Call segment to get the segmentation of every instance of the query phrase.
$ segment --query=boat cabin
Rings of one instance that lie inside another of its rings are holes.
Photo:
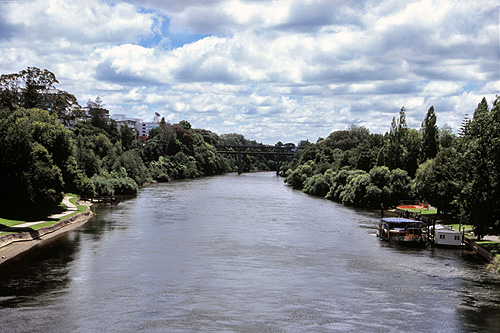
[[[378,229],[378,233],[381,239],[384,240],[401,243],[425,243],[425,239],[422,231],[423,229],[423,221],[417,221],[405,218],[382,218]]]

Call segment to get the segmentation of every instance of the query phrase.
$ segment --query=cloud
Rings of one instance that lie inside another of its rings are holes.
[[[7,11],[8,23],[23,28],[19,30],[24,40],[33,40],[50,42],[56,39],[63,38],[71,41],[75,39],[80,43],[121,43],[129,41],[136,41],[142,36],[150,35],[152,28],[155,23],[155,15],[151,14],[138,12],[136,8],[129,4],[118,3],[110,5],[97,0],[82,1],[62,1],[51,0],[47,1],[41,1],[13,2],[5,6]]]
[[[498,5],[494,0],[449,2],[424,0],[404,2],[393,0],[376,1],[278,0],[263,1],[223,0],[164,1],[144,0],[126,2],[91,0],[85,2],[36,0],[24,2],[0,2],[0,70],[1,74],[16,72],[29,66],[47,68],[56,74],[63,89],[75,94],[82,103],[100,95],[111,112],[152,119],[154,112],[159,112],[170,121],[189,120],[195,127],[211,129],[218,133],[239,132],[250,138],[269,143],[326,137],[330,131],[344,129],[351,124],[366,126],[373,132],[384,132],[389,129],[391,120],[403,105],[407,108],[409,125],[419,127],[428,108],[434,104],[439,125],[449,124],[457,130],[465,113],[471,114],[484,95],[491,103],[500,90]]]

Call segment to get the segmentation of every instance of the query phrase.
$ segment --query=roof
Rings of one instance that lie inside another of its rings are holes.
[[[450,228],[446,226],[440,225],[442,224],[437,224],[436,227],[436,232],[445,233],[461,234],[462,233],[458,230],[455,230]]]
[[[388,223],[417,223],[421,224],[423,223],[422,221],[418,221],[406,218],[382,218],[381,221]]]

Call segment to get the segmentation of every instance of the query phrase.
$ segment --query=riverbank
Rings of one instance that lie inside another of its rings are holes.
[[[0,236],[0,266],[7,262],[36,247],[44,245],[47,242],[65,233],[76,229],[88,222],[93,215],[93,213],[88,203],[79,203],[88,206],[86,211],[68,217],[52,225],[43,227],[36,229],[26,228],[26,231],[8,234]],[[68,210],[68,215],[72,214],[73,210]]]

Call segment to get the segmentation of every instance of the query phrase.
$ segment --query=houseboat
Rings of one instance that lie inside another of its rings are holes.
[[[446,226],[440,224],[436,224],[434,234],[433,240],[434,238],[434,244],[437,246],[450,247],[461,246],[462,242],[462,234],[459,230],[454,230]],[[430,232],[432,232],[432,227],[431,225]]]
[[[426,239],[423,233],[423,221],[417,221],[405,218],[382,218],[379,226],[378,227],[377,233],[381,240],[389,241],[391,242],[409,246],[426,246]]]

